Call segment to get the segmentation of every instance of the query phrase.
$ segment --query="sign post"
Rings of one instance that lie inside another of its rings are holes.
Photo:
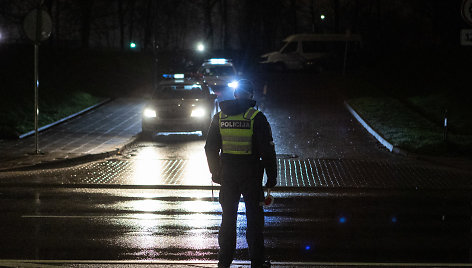
[[[26,15],[23,25],[25,33],[28,38],[34,42],[34,99],[34,111],[35,119],[34,117],[35,133],[35,153],[39,155],[38,134],[38,123],[39,107],[38,103],[39,71],[38,72],[39,61],[38,57],[39,51],[39,46],[40,42],[48,39],[51,33],[52,27],[52,22],[51,18],[48,13],[40,8],[33,10]]]

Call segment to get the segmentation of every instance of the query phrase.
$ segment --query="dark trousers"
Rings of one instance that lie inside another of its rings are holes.
[[[236,246],[236,233],[237,215],[238,207],[241,195],[243,196],[245,202],[247,223],[246,237],[251,261],[251,267],[256,267],[261,266],[264,260],[264,239],[263,235],[264,221],[263,209],[260,203],[263,199],[262,179],[252,178],[228,178],[223,180],[219,195],[219,201],[223,209],[222,222],[220,228],[218,237],[219,247],[219,266],[224,267],[229,267],[233,259]]]

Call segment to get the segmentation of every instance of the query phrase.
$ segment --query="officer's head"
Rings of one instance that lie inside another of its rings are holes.
[[[242,79],[238,81],[238,87],[235,89],[234,94],[235,99],[252,99],[254,94],[254,87],[251,81],[250,81],[246,79]]]

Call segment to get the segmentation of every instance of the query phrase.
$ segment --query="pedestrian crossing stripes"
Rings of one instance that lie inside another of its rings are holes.
[[[335,188],[341,187],[346,188],[406,188],[410,189],[431,188],[440,189],[457,188],[461,186],[470,187],[471,183],[471,174],[463,173],[454,170],[443,168],[404,163],[390,163],[386,161],[374,161],[342,159],[278,159],[278,168],[279,186],[296,187]]]
[[[472,185],[471,174],[462,171],[428,165],[422,165],[405,162],[396,162],[349,159],[322,159],[310,158],[306,159],[288,158],[278,158],[278,187],[325,189],[333,188],[374,189],[469,189]],[[205,159],[137,159],[116,158],[103,161],[93,162],[73,167],[51,170],[6,172],[0,173],[1,182],[17,181],[19,177],[30,177],[29,181],[34,181],[38,183],[81,184],[147,185],[192,186],[211,186],[211,177]]]

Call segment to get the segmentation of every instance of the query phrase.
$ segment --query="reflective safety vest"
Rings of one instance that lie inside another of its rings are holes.
[[[254,119],[257,114],[260,111],[251,107],[244,113],[236,115],[229,116],[220,111],[219,116],[219,124],[220,132],[222,139],[222,152],[226,154],[247,155],[252,155],[252,143],[253,129]]]

